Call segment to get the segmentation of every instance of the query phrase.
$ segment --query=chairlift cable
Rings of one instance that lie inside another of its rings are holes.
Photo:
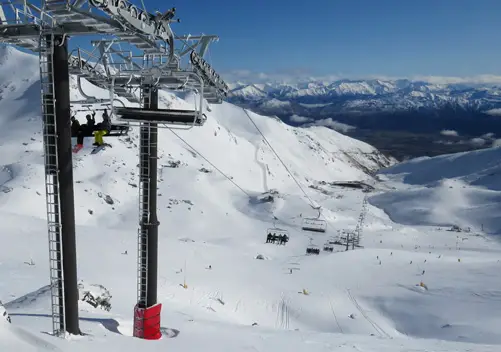
[[[174,135],[182,141],[197,154],[207,162],[223,176],[227,179],[233,184],[248,197],[253,197],[247,192],[228,176],[218,168],[205,157],[185,140],[175,132],[171,129],[169,129]],[[272,215],[274,225],[273,225],[276,229],[276,221],[280,220],[272,211],[268,210],[265,210]]]
[[[147,13],[147,11],[143,0],[141,0],[141,3],[143,8],[143,12],[146,13]]]
[[[169,129],[174,135],[182,141],[197,154],[202,158],[221,174],[223,176],[227,179],[233,184],[241,191],[249,197],[251,197],[251,195],[247,192],[235,182],[228,176],[218,168],[199,152],[185,140],[180,136],[173,130]]]
[[[242,108],[242,109],[256,129],[258,131],[272,151],[282,164],[288,173],[292,178],[305,196],[310,202],[310,206],[314,209],[318,210],[319,214],[318,218],[323,217],[325,221],[326,219],[326,224],[329,228],[331,226],[330,225],[326,217],[322,214],[320,209],[323,207],[320,205],[316,207],[315,205],[314,207],[315,202],[311,199],[297,180],[283,161],[278,154],[271,145],[252,118],[251,118],[246,109]]]
[[[271,145],[267,139],[245,109],[242,108],[245,113],[249,119],[256,129],[260,134],[266,143],[270,148],[272,151],[282,164],[288,173],[305,196],[310,202],[310,206],[315,209],[319,208],[314,206],[315,202],[311,199],[297,180],[283,161],[278,154]]]

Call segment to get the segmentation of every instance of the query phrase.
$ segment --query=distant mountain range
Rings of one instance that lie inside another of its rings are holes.
[[[403,80],[375,80],[340,80],[331,82],[311,81],[294,84],[271,83],[267,84],[254,84],[234,83],[230,85],[231,91],[227,100],[232,103],[247,108],[264,115],[275,115],[290,125],[297,126],[323,125],[370,143],[383,151],[400,159],[426,155],[430,156],[487,147],[501,141],[501,87],[496,85],[478,84],[435,84],[419,81]]]
[[[235,103],[248,105],[271,114],[298,114],[305,112],[314,111],[317,116],[331,116],[341,114],[366,114],[386,112],[435,110],[446,108],[461,109],[467,111],[478,111],[482,112],[501,107],[501,87],[484,85],[446,84],[442,85],[406,80],[342,80],[331,82],[322,82],[316,81],[291,84],[270,83],[266,84],[253,84],[235,83],[231,85],[231,91],[228,101]]]

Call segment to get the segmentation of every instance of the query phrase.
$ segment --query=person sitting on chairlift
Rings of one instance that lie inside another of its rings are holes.
[[[87,124],[80,124],[77,133],[77,146],[80,148],[84,147],[83,146],[84,137],[92,134],[92,131]]]
[[[91,131],[93,131],[95,127],[95,118],[96,112],[93,111],[92,114],[92,116],[89,114],[86,115],[87,123],[87,125]]]
[[[80,129],[80,123],[76,118],[75,116],[71,116],[71,136],[73,137],[77,137]]]
[[[107,134],[108,132],[109,131],[104,128],[106,128],[102,122],[101,122],[97,124],[94,129],[94,134],[95,140],[93,144],[95,146],[100,146],[104,144],[103,136]]]
[[[103,120],[102,125],[103,126],[102,128],[107,131],[108,134],[111,130],[111,119],[109,115],[108,114],[107,110],[104,110],[103,114],[102,115]]]

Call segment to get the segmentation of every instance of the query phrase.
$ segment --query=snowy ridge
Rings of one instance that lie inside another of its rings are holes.
[[[466,238],[457,249],[457,233],[434,227],[395,224],[381,209],[369,205],[363,222],[362,249],[346,252],[338,245],[333,253],[321,251],[325,243],[339,238],[341,232],[355,230],[367,194],[358,188],[336,185],[336,181],[360,181],[375,189],[375,198],[398,191],[398,179],[380,183],[375,175],[379,168],[393,163],[370,146],[323,127],[295,128],[271,118],[248,113],[313,202],[322,206],[322,216],[329,222],[326,234],[301,231],[302,219],[318,215],[242,110],[228,103],[212,107],[205,127],[175,132],[242,188],[235,187],[217,170],[169,130],[159,132],[159,156],[158,213],[160,224],[158,298],[162,305],[162,341],[144,341],[132,338],[132,310],[136,300],[137,195],[138,131],[134,129],[128,137],[106,138],[113,147],[91,156],[89,142],[74,158],[74,170],[78,257],[78,277],[84,290],[107,297],[111,306],[110,311],[79,301],[81,330],[87,335],[56,339],[47,333],[51,327],[49,313],[47,245],[39,90],[31,90],[29,82],[18,82],[12,77],[16,98],[24,102],[26,112],[22,116],[14,108],[19,100],[0,100],[1,145],[0,200],[0,231],[3,240],[0,249],[0,297],[12,319],[12,325],[0,320],[0,351],[163,351],[167,350],[235,352],[252,351],[328,352],[342,350],[403,352],[412,351],[498,352],[501,339],[497,330],[501,314],[501,282],[491,279],[499,274],[500,246],[480,232],[461,233]],[[290,241],[285,245],[265,244],[267,230],[273,227],[273,216],[277,216],[276,226],[289,231]],[[180,97],[160,91],[160,105],[183,109],[191,107],[193,96]],[[107,92],[86,83],[85,93],[106,98]],[[320,256],[304,255],[307,247],[321,248]],[[24,69],[37,77],[37,63]],[[74,89],[72,98],[80,98]],[[87,113],[78,112],[79,120]]]
[[[351,113],[372,113],[377,112],[426,109],[430,110],[451,107],[484,111],[501,107],[501,87],[489,85],[475,85],[469,86],[453,84],[436,84],[406,80],[376,80],[342,80],[331,82],[320,82],[316,81],[293,84],[277,83],[261,84],[262,88],[257,89],[255,84],[247,84],[241,83],[233,84],[228,101],[242,104],[248,104],[265,112],[278,114],[294,112],[294,107],[299,105],[306,109],[321,109],[322,114]]]
[[[399,164],[380,173],[384,177],[399,184],[412,185],[413,187],[405,186],[396,191],[373,197],[371,202],[379,207],[384,208],[395,221],[412,225],[423,224],[447,226],[456,225],[464,228],[468,227],[496,235],[501,235],[501,222],[498,215],[501,209],[501,147],[483,150],[446,155],[430,158],[419,158]]]

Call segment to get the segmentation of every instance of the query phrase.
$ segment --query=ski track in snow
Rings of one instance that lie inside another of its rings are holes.
[[[347,293],[349,298],[356,308],[362,315],[366,320],[366,321],[372,325],[377,333],[382,337],[385,337],[390,338],[392,337],[383,330],[378,324],[369,317],[367,313],[360,305],[349,289],[346,290]]]
[[[262,171],[262,179],[263,189],[264,193],[269,191],[268,182],[267,177],[268,179],[267,172],[267,164],[263,162],[259,159],[259,155],[261,150],[261,146],[264,144],[262,140],[260,140],[260,142],[255,144],[255,149],[256,147],[255,154],[255,162],[261,167]]]

